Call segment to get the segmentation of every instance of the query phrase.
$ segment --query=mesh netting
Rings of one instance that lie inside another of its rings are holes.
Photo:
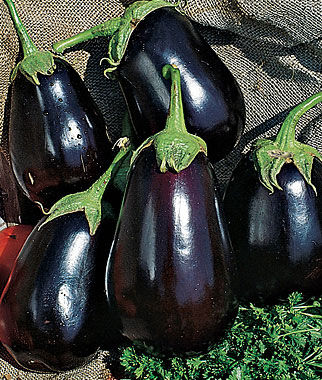
[[[322,0],[282,0],[276,1],[256,0],[188,0],[183,9],[187,16],[195,21],[198,29],[237,79],[245,98],[247,116],[245,132],[235,149],[224,159],[217,163],[215,168],[220,182],[224,186],[242,152],[247,150],[254,138],[274,135],[291,108],[321,89],[322,77]],[[123,13],[125,2],[114,0],[98,2],[93,0],[15,0],[16,8],[26,28],[38,47],[49,50],[53,42],[63,39]],[[115,140],[119,136],[125,105],[117,82],[108,79],[103,76],[103,68],[99,64],[100,59],[106,56],[106,41],[102,39],[89,42],[64,55],[79,73],[103,113],[110,136]],[[6,135],[7,121],[5,113],[10,73],[19,55],[19,44],[5,4],[0,2],[0,132],[2,136],[1,147],[6,151]],[[51,375],[30,374],[16,369],[4,361],[0,362],[0,374],[9,374],[15,379],[104,379],[108,378],[104,363],[99,357],[87,366],[67,374]],[[298,129],[299,141],[309,143],[318,149],[322,148],[321,117],[321,104],[304,115],[300,121]]]

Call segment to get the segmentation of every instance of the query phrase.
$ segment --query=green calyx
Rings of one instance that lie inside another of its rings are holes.
[[[91,235],[94,235],[102,219],[102,199],[105,189],[115,174],[113,170],[117,170],[119,164],[128,153],[130,150],[129,139],[125,137],[118,140],[117,145],[120,150],[105,173],[85,191],[67,195],[55,203],[47,213],[43,209],[44,214],[49,215],[47,219],[38,227],[39,229],[52,220],[67,214],[81,211],[85,212],[85,215],[88,222]],[[106,204],[106,210],[110,210]]]
[[[13,71],[11,75],[11,79],[13,82],[19,70],[31,83],[37,85],[41,84],[40,83],[38,78],[38,74],[48,75],[52,75],[56,67],[54,61],[54,57],[52,53],[48,51],[39,51],[36,47],[33,42],[30,38],[27,32],[20,19],[12,0],[5,0],[7,5],[18,36],[23,49],[24,57],[22,61],[17,64]]]
[[[104,70],[104,75],[108,75],[115,70],[116,70],[122,59],[126,50],[130,38],[132,33],[140,21],[146,17],[150,13],[160,8],[167,7],[176,7],[179,3],[172,4],[163,0],[151,0],[149,1],[138,1],[130,5],[126,10],[121,20],[119,29],[114,33],[109,42],[108,51],[108,56],[101,61],[106,61],[110,66]]]
[[[53,54],[48,51],[37,51],[32,54],[27,56],[20,62],[16,66],[13,70],[11,77],[11,81],[13,81],[19,71],[32,83],[36,85],[40,84],[38,77],[38,74],[48,75],[52,75],[56,67],[55,62],[54,64]]]
[[[197,136],[188,133],[185,125],[184,118],[181,92],[180,75],[179,69],[172,65],[167,64],[163,68],[162,72],[164,77],[172,80],[170,106],[165,128],[161,131],[145,140],[137,149],[134,153],[131,162],[132,164],[142,150],[153,144],[155,149],[157,162],[161,172],[165,172],[170,169],[179,172],[188,167],[195,158],[197,154],[201,152],[207,155],[207,146],[204,140]]]
[[[99,37],[109,37],[108,52],[108,56],[100,61],[107,61],[109,66],[104,72],[104,75],[108,75],[115,70],[116,70],[122,59],[126,50],[130,38],[132,33],[141,20],[142,20],[150,13],[160,8],[167,7],[177,7],[180,2],[172,3],[162,0],[147,0],[142,1],[137,1],[129,6],[125,11],[123,16],[109,20],[86,31],[80,33],[65,40],[57,42],[53,46],[54,51],[62,54],[65,50],[88,40]]]
[[[255,167],[259,174],[259,178],[262,184],[273,194],[275,187],[280,190],[282,189],[277,180],[277,176],[285,163],[292,163],[295,165],[306,181],[316,192],[316,188],[311,181],[311,174],[313,162],[315,157],[322,161],[322,155],[314,148],[308,145],[299,142],[295,140],[295,128],[300,118],[303,114],[314,106],[322,101],[322,91],[312,96],[294,108],[289,114],[283,123],[275,140],[264,139],[260,139],[255,142],[253,154],[253,159]]]

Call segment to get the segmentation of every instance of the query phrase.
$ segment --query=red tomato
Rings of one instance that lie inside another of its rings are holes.
[[[17,225],[6,228],[0,231],[0,296],[7,282],[14,265],[16,259],[25,241],[32,230],[33,226],[29,225],[21,225]]]

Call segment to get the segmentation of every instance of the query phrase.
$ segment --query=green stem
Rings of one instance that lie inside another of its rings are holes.
[[[168,115],[166,123],[165,130],[172,131],[170,130],[175,130],[179,132],[187,132],[184,119],[183,107],[182,100],[181,85],[180,72],[178,68],[173,65],[167,64],[162,68],[162,73],[165,79],[171,79],[171,96]]]
[[[312,331],[317,331],[318,333],[319,329],[317,328],[313,328],[309,329],[306,329],[294,331],[280,335],[276,338],[276,340],[282,337],[283,337],[296,334],[299,333],[304,333]]]
[[[161,172],[165,172],[171,169],[178,173],[188,167],[199,153],[203,153],[207,155],[207,146],[204,140],[199,137],[188,132],[185,125],[180,82],[180,72],[178,68],[173,65],[167,64],[162,69],[162,73],[165,79],[171,79],[171,87],[170,102],[168,114],[165,127],[159,132],[148,138],[137,148],[132,157],[131,164],[132,164],[141,151],[153,144],[155,149],[157,162]]]
[[[117,145],[120,149],[107,170],[91,187],[84,191],[67,195],[56,202],[46,214],[48,215],[47,219],[38,227],[40,228],[52,220],[67,214],[82,211],[84,212],[89,225],[91,235],[94,235],[101,221],[102,215],[102,211],[101,200],[105,190],[113,175],[114,175],[113,171],[123,158],[130,150],[129,139],[125,137],[118,141]]]
[[[39,51],[28,34],[20,19],[12,0],[5,0],[8,8],[23,50],[24,57],[15,67],[12,72],[11,77],[12,82],[16,78],[18,71],[28,80],[35,85],[41,85],[37,74],[48,75],[52,75],[56,67],[53,54],[48,51]]]
[[[318,350],[314,350],[313,352],[303,359],[303,362],[306,362],[309,358],[310,360],[313,356],[314,358],[315,359],[321,357],[322,353],[320,352],[319,354],[319,348]]]
[[[118,143],[121,147],[120,151],[117,153],[109,167],[103,175],[90,187],[89,191],[93,192],[99,201],[101,199],[108,184],[112,176],[112,174],[113,170],[117,167],[122,160],[124,156],[125,156],[129,153],[130,149],[129,149],[128,145],[124,146],[122,146],[122,142],[127,141],[125,142],[129,142],[127,138],[121,138],[119,142]]]
[[[275,142],[281,145],[281,150],[286,151],[291,150],[294,145],[295,139],[295,128],[298,122],[302,115],[317,104],[322,101],[322,92],[320,92],[307,99],[292,110],[290,112],[283,123],[277,136]]]
[[[311,317],[312,318],[322,319],[322,315],[310,314],[311,313],[300,312],[300,314]]]
[[[104,71],[104,75],[110,76],[108,75],[116,70],[124,55],[130,38],[137,25],[150,13],[160,8],[167,7],[177,7],[179,3],[173,3],[163,0],[143,0],[139,1],[136,1],[126,8],[123,16],[109,20],[88,30],[66,39],[65,40],[56,42],[53,46],[54,50],[59,53],[63,53],[67,49],[73,47],[78,44],[85,42],[97,37],[108,37],[107,57],[105,57],[100,61],[105,61],[108,63],[108,67]]]
[[[12,20],[15,26],[16,31],[18,35],[23,50],[24,56],[25,57],[26,57],[32,54],[38,50],[28,34],[16,10],[14,3],[10,0],[5,0],[6,3],[10,12]]]
[[[110,37],[119,29],[121,18],[115,18],[93,27],[89,29],[79,33],[64,40],[54,43],[53,46],[54,51],[59,52],[57,53],[62,53],[66,50],[71,48],[81,43],[86,42],[95,38],[100,37]]]
[[[259,180],[272,194],[275,187],[280,190],[282,189],[277,180],[277,176],[280,172],[284,164],[292,162],[303,176],[305,180],[313,189],[316,194],[316,189],[311,180],[311,175],[314,157],[322,161],[322,156],[318,150],[309,145],[298,142],[295,138],[295,128],[301,116],[310,109],[322,101],[322,91],[310,97],[294,108],[290,112],[283,123],[275,140],[267,139],[258,139],[254,145],[253,157],[255,168],[259,173]]]

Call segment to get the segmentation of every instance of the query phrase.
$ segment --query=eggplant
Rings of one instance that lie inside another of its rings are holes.
[[[17,365],[29,370],[40,371],[64,371],[83,365],[93,358],[99,347],[107,349],[124,341],[118,331],[118,322],[111,312],[106,299],[104,277],[108,254],[115,228],[115,210],[118,206],[113,200],[114,191],[109,185],[122,167],[123,160],[131,149],[128,138],[124,138],[116,144],[120,149],[108,169],[87,190],[67,195],[55,203],[34,228],[20,251],[0,300],[0,341]]]
[[[313,96],[295,108],[283,124],[275,141],[267,140],[259,140],[256,144],[254,150],[245,155],[234,170],[224,195],[224,209],[228,223],[228,227],[236,258],[238,279],[235,290],[240,302],[246,303],[251,302],[261,304],[278,302],[286,298],[291,291],[299,291],[309,296],[321,294],[322,282],[322,172],[321,154],[313,148],[295,141],[294,127],[300,115],[322,99],[322,93]]]
[[[39,52],[30,39],[19,18],[11,0],[6,0],[9,9],[22,45],[25,58],[16,67],[13,73],[13,80],[10,97],[9,136],[9,149],[13,170],[19,184],[27,196],[33,201],[40,202],[45,208],[49,208],[55,202],[66,194],[84,189],[103,173],[111,159],[111,145],[107,135],[104,120],[93,99],[78,74],[65,60],[54,56],[49,52]]]
[[[138,1],[129,7],[122,18],[112,20],[63,41],[54,44],[54,50],[60,52],[81,42],[100,36],[110,36],[110,41],[108,61],[112,67],[106,71],[112,70],[118,80],[127,104],[129,112],[137,137],[137,143],[141,143],[144,139],[160,130],[160,125],[165,125],[170,99],[170,85],[161,75],[162,67],[168,63],[176,65],[181,71],[184,113],[188,131],[203,138],[207,142],[209,159],[217,162],[230,152],[241,136],[245,123],[245,107],[242,93],[236,80],[206,41],[202,37],[188,18],[174,8],[173,4],[157,0],[153,1]]]
[[[236,303],[231,288],[231,282],[234,267],[230,243],[221,207],[214,171],[201,145],[200,151],[196,150],[191,158],[191,153],[181,149],[186,143],[185,137],[189,137],[181,122],[183,114],[180,93],[179,70],[167,65],[163,74],[167,78],[171,72],[173,103],[170,103],[170,112],[165,130],[147,141],[144,145],[135,152],[108,262],[106,274],[106,287],[110,307],[121,322],[121,333],[132,341],[144,347],[152,347],[152,351],[160,353],[185,353],[205,350],[209,344],[217,341],[234,319],[236,312]],[[176,162],[177,157],[181,158],[187,153],[189,160],[182,169]],[[167,148],[173,154],[168,157]]]
[[[1,299],[0,308],[0,340],[8,352],[19,365],[26,369],[36,371],[65,371],[85,364],[94,357],[99,347],[110,348],[122,340],[116,329],[118,323],[108,308],[105,292],[104,277],[108,251],[114,232],[115,224],[106,218],[95,234],[91,235],[85,214],[81,212],[74,212],[44,223],[46,217],[36,226],[24,244]]]

